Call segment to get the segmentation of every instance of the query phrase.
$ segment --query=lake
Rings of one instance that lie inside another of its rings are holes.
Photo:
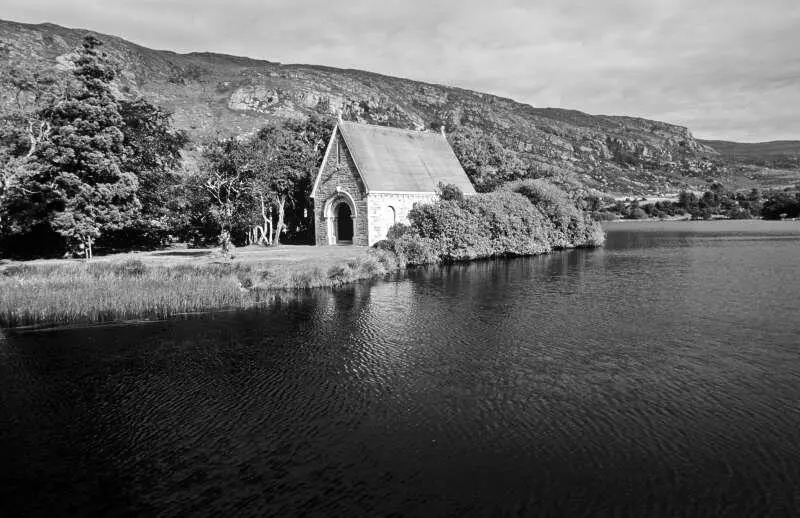
[[[607,244],[603,249],[566,251],[540,257],[486,261],[410,271],[394,278],[285,298],[268,308],[156,322],[41,331],[3,331],[0,337],[0,516],[559,516],[783,516],[800,512],[800,222],[609,223]]]

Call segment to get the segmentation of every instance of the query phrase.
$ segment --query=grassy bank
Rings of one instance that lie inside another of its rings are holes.
[[[437,202],[416,205],[409,213],[410,225],[395,225],[377,248],[296,246],[237,249],[235,259],[222,259],[210,250],[180,250],[121,255],[85,262],[70,260],[52,260],[0,265],[0,326],[13,327],[46,324],[88,323],[136,319],[155,319],[222,308],[247,307],[267,299],[270,292],[334,286],[383,275],[409,265],[432,264],[495,257],[534,255],[567,248],[600,246],[605,238],[603,230],[562,191],[545,181],[529,180],[510,184],[505,190],[466,197],[454,190]]]
[[[204,257],[179,260],[168,260],[152,255],[135,258],[125,257],[91,262],[59,261],[10,264],[0,268],[0,326],[13,327],[46,324],[89,323],[136,319],[158,319],[181,314],[224,308],[251,306],[264,299],[265,293],[278,290],[336,286],[362,279],[383,275],[399,268],[395,255],[381,251],[359,248],[307,255],[292,253],[292,247],[284,247],[282,257],[278,251],[265,258],[255,253],[254,257],[222,261]]]

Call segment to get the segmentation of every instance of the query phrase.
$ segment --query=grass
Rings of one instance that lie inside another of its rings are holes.
[[[159,319],[177,315],[223,308],[245,307],[258,303],[268,291],[335,286],[388,273],[399,268],[396,258],[389,252],[352,247],[348,249],[319,249],[311,247],[283,247],[278,249],[242,250],[234,260],[223,261],[209,253],[205,255],[189,254],[168,256],[163,253],[137,254],[122,254],[89,262],[60,260],[13,263],[0,267],[0,326],[11,327],[51,324],[90,323],[137,319]]]

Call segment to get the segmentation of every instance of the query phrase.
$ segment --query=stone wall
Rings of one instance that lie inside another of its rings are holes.
[[[353,221],[353,244],[364,246],[369,245],[367,218],[368,209],[366,199],[365,188],[351,156],[340,134],[337,131],[337,140],[333,145],[321,174],[314,199],[315,225],[316,245],[329,245],[329,222],[326,218],[325,211],[326,202],[335,197],[343,199],[352,199],[355,210]],[[336,221],[332,218],[331,222],[335,228]],[[335,213],[331,215],[335,219]]]
[[[408,212],[412,209],[414,204],[419,202],[423,203],[433,201],[438,197],[434,194],[396,193],[388,194],[380,193],[369,193],[367,197],[367,213],[369,222],[368,235],[368,242],[370,246],[385,238],[388,230],[394,223],[403,223],[408,224]]]

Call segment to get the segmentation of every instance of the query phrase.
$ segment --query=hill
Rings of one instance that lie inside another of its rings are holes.
[[[759,166],[800,169],[800,141],[774,141],[759,143],[743,143],[715,140],[698,140],[703,144],[717,151],[723,160],[733,163],[744,163]]]
[[[745,187],[756,178],[754,171],[732,166],[715,142],[699,142],[686,127],[638,118],[587,114],[572,110],[535,107],[493,95],[361,71],[312,65],[288,64],[203,52],[182,54],[143,47],[114,36],[98,35],[121,68],[120,93],[130,96],[140,95],[174,113],[175,125],[188,131],[196,144],[221,136],[249,134],[272,120],[341,113],[345,119],[415,129],[435,128],[444,123],[451,138],[459,139],[467,147],[477,142],[489,142],[487,155],[476,158],[487,175],[551,177],[562,183],[611,194],[651,194],[674,192],[683,187],[701,188],[714,179],[733,187]],[[32,25],[0,20],[0,47],[6,55],[0,65],[7,68],[20,60],[43,67],[68,67],[68,57],[87,31],[50,24]],[[800,179],[800,171],[789,169],[773,174],[771,169],[759,168],[764,181]],[[0,106],[8,107],[14,100],[14,90],[7,84],[0,86]]]

